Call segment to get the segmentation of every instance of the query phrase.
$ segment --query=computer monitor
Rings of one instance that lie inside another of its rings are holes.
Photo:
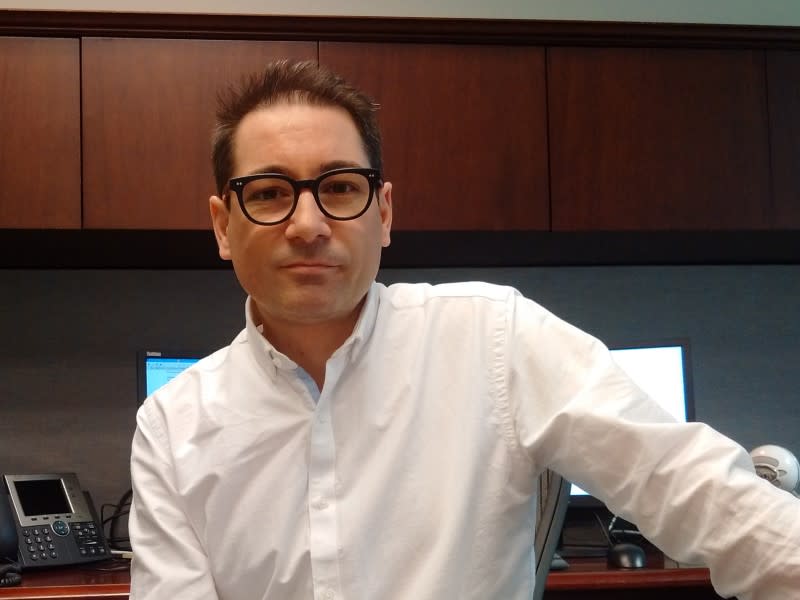
[[[210,352],[164,351],[148,350],[137,352],[138,400],[140,404],[151,394],[181,372],[208,354]]]
[[[662,406],[679,421],[693,421],[695,417],[693,400],[689,341],[685,339],[674,339],[641,343],[609,346],[614,360],[633,380],[640,388]],[[602,507],[602,503],[577,486],[572,484],[570,494],[570,506],[579,507]]]

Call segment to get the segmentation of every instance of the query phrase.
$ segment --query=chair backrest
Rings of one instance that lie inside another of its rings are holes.
[[[566,513],[569,500],[570,483],[558,474],[547,469],[539,476],[539,487],[538,510],[534,539],[535,561],[535,584],[533,600],[539,600],[543,598],[546,581],[554,554],[558,544]]]

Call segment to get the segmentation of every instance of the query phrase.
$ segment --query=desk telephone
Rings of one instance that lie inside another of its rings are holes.
[[[16,571],[37,568],[70,565],[93,562],[110,558],[111,554],[100,523],[88,494],[81,490],[77,477],[74,473],[4,475],[0,487],[0,560],[0,580],[5,570],[7,580],[13,569],[2,566],[8,561],[16,563]]]

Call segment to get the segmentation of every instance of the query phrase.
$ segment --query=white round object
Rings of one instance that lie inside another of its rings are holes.
[[[757,473],[761,477],[769,481],[779,488],[789,492],[795,492],[800,486],[800,464],[794,454],[787,449],[776,445],[764,445],[753,449],[750,453]]]

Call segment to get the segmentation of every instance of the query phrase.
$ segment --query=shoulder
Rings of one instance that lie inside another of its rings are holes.
[[[431,335],[448,334],[461,330],[483,331],[486,335],[497,336],[503,331],[509,334],[522,324],[538,323],[546,319],[547,311],[536,303],[526,298],[512,287],[476,281],[439,284],[396,284],[385,287],[380,285],[377,316],[377,326],[391,328],[394,334],[401,335],[413,332],[417,335],[426,332]]]
[[[538,322],[553,316],[548,310],[536,302],[524,296],[514,287],[478,281],[465,281],[453,283],[433,284],[421,283],[411,284],[405,283],[393,284],[387,287],[379,284],[380,311],[384,317],[390,314],[397,315],[404,312],[416,311],[432,316],[450,315],[458,318],[462,317],[493,316],[495,320],[500,319],[510,324],[516,322],[521,323]]]
[[[437,284],[419,283],[403,283],[393,284],[387,287],[381,286],[381,299],[387,301],[395,309],[420,307],[433,303],[447,304],[488,303],[505,304],[521,296],[517,290],[509,286],[505,286],[478,281],[461,282]]]

